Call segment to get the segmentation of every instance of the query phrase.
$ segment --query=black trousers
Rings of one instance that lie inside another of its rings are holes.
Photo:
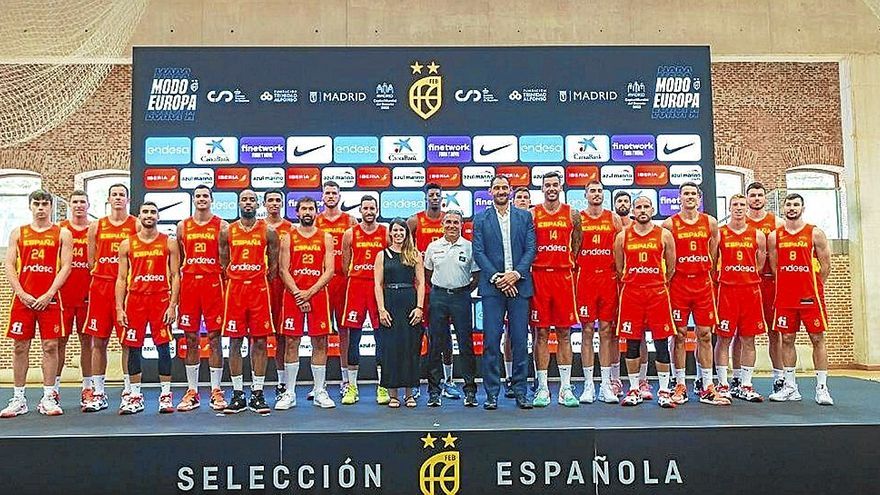
[[[449,348],[451,339],[449,321],[454,327],[459,347],[459,355],[462,365],[462,375],[465,382],[464,391],[476,393],[475,377],[476,373],[476,362],[473,350],[472,333],[473,327],[471,298],[469,290],[451,294],[441,289],[433,289],[430,296],[428,337],[429,341],[428,372],[428,393],[440,393],[440,384],[443,380],[442,357],[442,352]]]

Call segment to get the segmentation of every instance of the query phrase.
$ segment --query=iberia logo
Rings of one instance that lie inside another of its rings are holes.
[[[421,64],[416,60],[410,67],[412,71],[412,75],[422,75],[422,69],[428,69],[428,75],[413,82],[409,89],[409,106],[417,115],[426,120],[433,116],[440,108],[442,104],[442,77],[438,72],[440,66],[433,61],[426,65]]]
[[[356,182],[358,187],[367,188],[385,188],[390,186],[391,182],[391,173],[389,168],[376,166],[376,167],[369,166],[367,167],[359,167],[357,170]]]
[[[306,189],[311,189],[320,188],[321,180],[321,176],[320,169],[316,167],[291,167],[287,169],[286,180],[287,187],[291,188]]]
[[[512,187],[528,186],[530,182],[530,172],[528,166],[515,166],[512,165],[508,166],[498,166],[496,169],[496,174],[507,177]]]
[[[643,164],[635,166],[635,184],[643,186],[657,186],[666,185],[669,181],[669,177],[667,167],[661,164]]]
[[[234,167],[236,168],[217,168],[215,174],[215,187],[223,189],[230,189],[245,188],[249,186],[250,182],[250,174],[247,168]]]
[[[460,452],[456,450],[442,450],[447,448],[456,449],[455,442],[459,439],[448,433],[443,437],[433,437],[430,432],[420,439],[423,443],[423,449],[434,449],[436,442],[443,441],[443,446],[435,446],[441,450],[422,462],[419,473],[419,482],[421,493],[425,495],[456,495],[460,488]]]
[[[566,168],[566,184],[570,186],[586,186],[591,181],[599,180],[599,169],[595,166],[573,165],[568,165]]]
[[[178,187],[179,177],[179,170],[172,168],[152,168],[144,170],[144,185],[146,189],[153,190],[161,190],[174,189]]]
[[[450,187],[457,187],[461,184],[460,168],[453,166],[432,166],[427,168],[427,182],[433,182],[445,188]]]

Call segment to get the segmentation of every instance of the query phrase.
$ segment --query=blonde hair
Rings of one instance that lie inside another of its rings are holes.
[[[413,237],[405,220],[401,218],[395,218],[390,222],[388,230],[390,238],[391,229],[396,225],[401,226],[405,232],[405,236],[402,244],[401,255],[401,263],[407,266],[415,267],[419,259],[420,255],[413,242]]]

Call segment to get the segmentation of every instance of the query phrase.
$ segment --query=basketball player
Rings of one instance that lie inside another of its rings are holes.
[[[58,394],[62,373],[66,358],[67,342],[70,334],[76,332],[80,345],[80,367],[82,375],[81,407],[85,405],[86,391],[92,389],[91,356],[91,337],[84,333],[88,303],[88,293],[91,276],[89,272],[88,255],[88,231],[90,224],[88,217],[88,197],[84,191],[74,190],[69,199],[70,218],[61,222],[60,226],[71,232],[72,242],[72,260],[70,274],[61,289],[61,293],[64,304],[62,310],[63,321],[67,334],[59,340],[59,363],[55,386],[56,394]]]
[[[286,288],[283,300],[283,315],[280,333],[286,341],[284,360],[289,386],[276,402],[275,410],[286,410],[296,405],[295,387],[299,369],[299,344],[307,326],[312,348],[311,368],[314,379],[314,390],[313,405],[323,408],[336,407],[325,388],[327,348],[327,338],[332,329],[327,286],[334,273],[333,242],[331,235],[316,228],[317,204],[312,198],[304,197],[298,200],[297,209],[300,225],[291,229],[288,233],[282,236],[279,255],[280,273]]]
[[[122,184],[115,184],[109,187],[108,196],[109,214],[90,224],[88,233],[89,249],[89,262],[92,278],[90,283],[88,296],[89,302],[85,333],[92,338],[91,356],[93,379],[93,389],[87,390],[83,400],[82,412],[95,412],[108,408],[108,403],[105,393],[105,375],[107,364],[107,346],[111,335],[115,330],[117,338],[121,338],[122,328],[116,326],[117,320],[115,298],[115,288],[119,265],[118,252],[119,245],[131,236],[135,235],[140,228],[137,217],[128,214],[129,202],[129,188]],[[123,395],[130,393],[130,377],[125,373]]]
[[[619,216],[603,208],[603,185],[594,179],[586,185],[585,191],[588,207],[580,213],[581,241],[577,259],[577,283],[576,287],[577,309],[582,328],[582,349],[581,356],[585,382],[584,390],[579,399],[580,403],[593,403],[596,398],[593,377],[594,358],[592,350],[594,322],[598,321],[600,343],[599,356],[601,372],[601,381],[598,398],[605,403],[617,403],[619,399],[612,387],[611,368],[615,353],[619,357],[619,342],[612,325],[617,315],[618,305],[618,281],[613,252],[614,240],[623,227]]]
[[[388,242],[387,227],[375,222],[379,212],[376,197],[366,195],[361,198],[360,205],[361,223],[348,229],[343,236],[343,269],[348,279],[344,314],[345,318],[344,324],[349,333],[347,374],[349,379],[349,384],[342,398],[342,405],[351,405],[359,401],[357,378],[360,354],[359,349],[363,326],[368,315],[373,329],[378,329],[378,309],[374,293],[374,264],[376,255],[386,247]],[[381,332],[374,331],[376,342],[376,352],[377,370],[381,374]],[[391,401],[386,388],[377,387],[377,404],[384,405]]]
[[[270,306],[274,328],[277,333],[274,359],[278,378],[276,386],[276,399],[283,394],[286,389],[287,379],[285,369],[284,356],[286,339],[280,334],[283,298],[285,290],[284,282],[279,275],[270,280]],[[293,227],[293,223],[284,218],[284,193],[277,188],[264,192],[264,203],[267,213],[266,222],[269,227],[276,231],[279,239]]]
[[[318,229],[330,234],[333,240],[334,252],[334,274],[327,286],[331,314],[339,336],[339,353],[341,377],[340,393],[344,394],[348,384],[347,365],[348,331],[344,324],[344,316],[345,294],[347,281],[343,271],[342,258],[342,239],[346,230],[357,224],[357,219],[340,209],[340,186],[335,181],[327,181],[323,184],[322,195],[323,211],[317,216],[315,224]],[[314,395],[310,392],[308,397]]]
[[[675,331],[667,285],[674,275],[676,267],[676,248],[673,236],[667,229],[655,226],[651,220],[654,214],[654,208],[649,198],[640,195],[633,202],[634,223],[616,235],[614,246],[615,264],[622,283],[617,330],[618,337],[626,340],[626,361],[631,389],[621,401],[622,406],[636,406],[645,400],[639,390],[640,350],[645,328],[651,329],[656,353],[656,364],[659,380],[658,404],[666,409],[675,407],[669,387],[670,373],[670,359],[668,339]]]
[[[737,388],[730,391],[733,396],[751,402],[763,402],[762,396],[755,391],[752,385],[752,378],[755,362],[755,336],[765,333],[765,318],[763,313],[760,273],[766,260],[766,239],[764,234],[746,221],[746,214],[748,209],[746,196],[735,194],[730,198],[730,219],[727,225],[719,228],[718,283],[718,316],[717,341],[715,347],[715,361],[719,379],[718,393],[723,396],[728,392],[727,369],[728,355],[732,338],[736,337],[742,342],[742,367],[741,382]]]
[[[769,261],[760,273],[761,279],[760,285],[762,296],[765,321],[765,325],[768,331],[769,353],[772,366],[772,375],[773,383],[771,393],[779,391],[784,386],[784,367],[781,348],[782,344],[781,334],[774,329],[773,322],[776,283]],[[747,186],[746,192],[749,205],[746,221],[762,232],[765,236],[769,236],[771,232],[783,225],[783,221],[772,213],[766,210],[766,190],[763,184],[759,182],[753,182]],[[738,384],[737,365],[739,360],[738,339],[735,339],[733,353],[734,377],[732,389],[735,393]]]
[[[630,215],[632,203],[631,195],[625,191],[617,191],[614,196],[614,206],[615,212],[620,219],[624,228],[628,227],[634,222]]]
[[[613,206],[614,210],[621,222],[623,228],[625,229],[632,225],[633,221],[631,215],[632,199],[630,194],[625,190],[616,191],[613,197]],[[647,380],[648,356],[647,342],[643,339],[640,350],[640,355],[641,361],[639,375],[640,390],[643,400],[653,400],[653,392]],[[619,398],[623,396],[623,385],[620,379],[620,353],[618,348],[618,352],[613,352],[613,358],[611,368],[611,378],[612,390]]]
[[[70,273],[72,257],[72,237],[69,231],[52,223],[51,218],[53,199],[49,192],[39,189],[29,193],[28,199],[32,220],[30,224],[13,229],[10,235],[5,260],[5,272],[14,294],[6,335],[13,340],[13,396],[0,414],[1,418],[9,418],[28,413],[25,391],[31,342],[39,325],[42,349],[43,396],[38,405],[38,411],[43,415],[56,416],[64,414],[54,388],[59,356],[59,341],[67,332],[63,324],[61,288]]]
[[[505,366],[506,378],[504,382],[504,391],[505,397],[511,399],[515,398],[515,393],[512,387],[511,379],[513,367],[513,360],[511,346],[511,341],[508,336],[505,336],[503,347],[504,365]],[[513,206],[520,209],[529,210],[531,206],[531,197],[528,188],[521,186],[514,190],[513,199]],[[534,327],[530,327],[530,331],[532,335],[532,341],[535,342]]]
[[[803,221],[804,199],[798,194],[790,194],[785,197],[783,209],[785,223],[770,234],[768,241],[768,250],[777,285],[775,307],[774,327],[782,336],[782,353],[784,364],[784,386],[769,396],[771,401],[797,401],[802,399],[795,380],[796,353],[795,336],[803,322],[813,347],[813,362],[817,377],[815,400],[819,405],[834,405],[827,384],[827,353],[824,334],[828,327],[824,296],[824,287],[831,270],[831,254],[827,237],[821,229]]]
[[[701,403],[713,405],[730,405],[730,398],[717,394],[712,379],[712,329],[717,323],[717,314],[711,272],[718,245],[718,225],[714,218],[698,210],[702,196],[699,186],[692,182],[686,182],[679,187],[681,211],[663,221],[663,227],[670,230],[675,240],[677,257],[675,275],[670,284],[670,294],[676,327],[675,349],[676,385],[672,400],[677,404],[683,404],[688,400],[685,376],[687,324],[692,313],[695,322],[698,349],[695,356],[698,363],[698,376],[694,386]]]
[[[408,218],[407,224],[415,240],[416,247],[423,257],[428,245],[435,240],[444,237],[442,202],[442,187],[435,183],[430,183],[425,186],[426,198],[426,209]],[[444,379],[440,386],[442,396],[454,400],[461,400],[461,393],[453,381],[453,360],[452,339],[447,339],[448,346],[441,353],[443,365]],[[430,305],[429,299],[430,295],[430,284],[426,284],[424,306],[426,310],[424,314],[424,324],[426,328],[430,317],[427,309]],[[414,398],[418,398],[418,393],[413,393]]]
[[[230,338],[229,365],[234,394],[223,412],[227,414],[234,414],[249,409],[260,414],[269,414],[271,410],[265,400],[263,391],[267,361],[266,338],[274,333],[270,307],[269,281],[277,276],[279,244],[278,234],[262,220],[256,218],[258,200],[255,191],[247,189],[239,194],[240,219],[229,226],[228,230],[220,232],[220,258],[228,280],[225,295],[223,333]],[[253,379],[250,399],[246,402],[243,387],[241,346],[245,337],[249,338],[249,350]]]
[[[537,253],[532,266],[535,294],[531,302],[531,324],[536,328],[537,338],[535,348],[536,371],[538,386],[533,402],[534,407],[546,407],[551,402],[547,379],[550,356],[548,341],[551,326],[555,328],[558,343],[556,354],[561,383],[557,402],[567,407],[577,407],[579,402],[571,387],[571,374],[572,352],[570,340],[570,329],[577,321],[573,271],[575,255],[578,251],[581,240],[580,213],[561,201],[562,174],[555,171],[544,174],[542,181],[543,203],[532,209],[537,243]]]
[[[123,241],[118,248],[119,267],[115,290],[117,321],[118,328],[122,329],[122,371],[130,377],[130,393],[122,397],[119,414],[135,414],[144,410],[144,398],[141,392],[141,352],[148,325],[158,354],[158,371],[161,389],[158,409],[160,413],[171,413],[175,410],[171,390],[171,370],[172,364],[169,343],[171,339],[170,325],[175,321],[180,287],[179,272],[180,267],[178,244],[156,228],[159,217],[157,204],[145,201],[140,207],[138,218],[141,228],[138,233]]]
[[[200,329],[203,321],[206,330],[210,350],[209,363],[211,389],[210,406],[214,411],[222,411],[227,405],[221,386],[223,367],[222,347],[220,334],[223,322],[223,284],[220,257],[220,232],[228,232],[229,223],[212,213],[212,190],[204,184],[193,189],[194,214],[177,224],[177,239],[181,260],[181,288],[178,321],[178,327],[184,331],[188,350],[185,361],[188,390],[177,407],[177,411],[190,411],[199,407],[198,379],[200,363]]]

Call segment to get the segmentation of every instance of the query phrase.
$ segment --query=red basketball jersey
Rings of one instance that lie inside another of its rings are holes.
[[[756,267],[758,246],[756,239],[757,230],[754,226],[747,224],[745,231],[738,234],[727,225],[720,227],[719,255],[718,268],[720,284],[743,285],[757,284],[761,281]]]
[[[61,241],[60,237],[61,227],[53,224],[47,230],[40,232],[35,230],[29,225],[21,226],[18,244],[18,267],[19,281],[25,292],[35,297],[40,297],[51,287],[60,266],[60,259]]]
[[[633,228],[625,229],[624,246],[624,274],[622,280],[625,284],[632,284],[639,287],[646,287],[666,284],[665,269],[664,250],[662,238],[662,228],[654,226],[646,235],[639,235]]]
[[[709,216],[700,212],[696,223],[690,224],[684,221],[679,214],[670,217],[672,224],[671,232],[674,238],[677,257],[675,271],[684,274],[708,274],[711,268],[711,259],[709,255],[709,243],[711,235]]]
[[[747,216],[745,221],[759,230],[766,236],[767,236],[776,229],[776,216],[772,213],[768,212],[763,219],[759,221],[754,220]],[[769,262],[767,262],[760,273],[767,275],[772,274],[772,269]]]
[[[69,220],[65,220],[60,223],[60,228],[66,228],[71,234],[73,243],[72,248],[72,261],[70,273],[61,290],[63,300],[68,301],[77,301],[84,300],[86,294],[87,294],[90,281],[90,275],[88,265],[88,227],[79,230],[72,226]]]
[[[145,242],[136,235],[130,236],[128,258],[129,262],[128,287],[128,292],[138,294],[154,294],[166,292],[170,289],[170,279],[168,271],[168,262],[169,254],[167,234],[159,233],[156,238],[149,242]]]
[[[107,216],[98,220],[95,237],[96,243],[95,263],[92,272],[92,277],[104,279],[116,279],[118,272],[118,248],[121,242],[137,233],[137,218],[129,215],[123,223],[117,226],[112,224]]]
[[[613,275],[615,272],[615,263],[613,253],[614,240],[617,233],[613,220],[613,212],[604,209],[598,218],[593,218],[584,211],[580,212],[582,239],[577,259],[577,263],[580,270],[587,274],[600,273],[610,271]]]
[[[786,231],[784,227],[776,228],[776,246],[777,260],[776,279],[777,285],[775,303],[777,308],[795,308],[805,305],[811,305],[820,301],[821,281],[818,276],[819,270],[818,262],[815,257],[812,237],[814,225],[807,224],[798,232],[793,234]]]
[[[533,268],[546,269],[573,268],[573,257],[570,249],[571,243],[571,234],[573,230],[573,223],[571,219],[571,207],[567,204],[561,204],[559,210],[554,213],[549,213],[542,204],[534,207],[534,222],[536,233],[537,254],[533,263]]]
[[[416,214],[417,222],[415,232],[413,233],[416,247],[420,252],[424,253],[431,242],[444,236],[443,221],[443,214],[436,220],[429,218],[425,211],[421,211]]]
[[[325,233],[319,229],[308,237],[302,235],[297,228],[292,228],[290,232],[290,263],[289,268],[296,284],[301,289],[307,289],[316,283],[323,272],[323,264],[326,253],[326,248],[324,240]]]
[[[342,213],[334,220],[327,219],[323,214],[316,216],[315,225],[318,229],[330,234],[333,240],[335,265],[335,273],[342,274],[342,241],[345,231],[350,227],[352,220],[352,216],[346,213]]]
[[[366,233],[363,229],[361,224],[353,226],[352,244],[352,253],[351,266],[348,274],[350,278],[373,278],[374,264],[376,255],[387,246],[387,227],[381,225],[372,233]]]
[[[191,216],[182,222],[181,235],[179,240],[182,247],[183,256],[182,273],[187,274],[199,275],[218,274],[222,271],[219,256],[219,236],[222,219],[215,215],[206,223],[200,226]]]
[[[259,219],[251,229],[245,229],[242,225],[240,220],[230,224],[228,238],[230,259],[226,271],[228,279],[236,280],[246,280],[266,277],[267,271],[266,249],[268,244],[267,235],[268,227],[264,220]]]

